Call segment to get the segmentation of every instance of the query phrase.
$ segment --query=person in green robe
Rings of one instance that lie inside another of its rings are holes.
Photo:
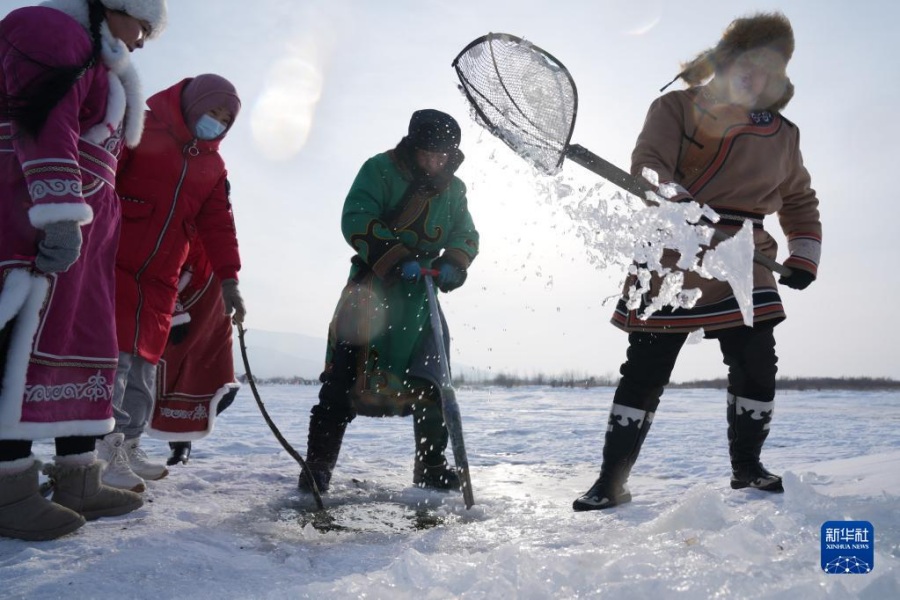
[[[346,285],[342,292],[329,327],[326,357],[318,403],[311,410],[306,461],[321,492],[328,489],[347,425],[357,416],[412,416],[416,448],[413,481],[416,486],[440,489],[459,489],[459,477],[443,455],[449,440],[440,405],[440,376],[437,346],[429,320],[430,311],[441,307],[429,307],[422,270],[431,270],[439,292],[449,292],[464,284],[469,266],[478,253],[479,236],[468,209],[465,184],[454,175],[465,157],[458,148],[461,136],[459,125],[450,115],[433,109],[414,111],[406,134],[394,149],[374,155],[363,164],[345,200],[341,223],[343,236],[355,251]],[[449,334],[443,314],[445,356],[449,356]],[[300,489],[308,487],[305,477],[300,477]]]

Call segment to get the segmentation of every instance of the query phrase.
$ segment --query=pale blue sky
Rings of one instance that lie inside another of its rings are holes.
[[[523,36],[552,53],[569,68],[578,86],[580,105],[573,140],[625,169],[647,107],[683,61],[717,42],[724,27],[735,17],[760,10],[781,9],[793,22],[797,47],[788,70],[797,92],[784,114],[800,126],[803,154],[820,198],[824,227],[823,257],[818,281],[805,291],[782,290],[789,318],[776,329],[781,376],[900,376],[896,348],[900,326],[892,311],[898,295],[895,170],[900,45],[895,32],[900,10],[894,1],[670,2],[641,0],[535,1],[478,0],[428,1],[170,0],[170,29],[135,55],[148,95],[188,76],[215,71],[234,81],[243,99],[243,111],[222,148],[229,168],[243,260],[241,286],[249,309],[247,328],[298,332],[324,338],[352,253],[340,235],[339,220],[344,195],[364,159],[398,142],[413,110],[434,107],[453,114],[463,126],[462,148],[469,158],[459,173],[470,187],[470,209],[482,234],[482,250],[465,287],[443,298],[452,333],[455,361],[495,371],[614,374],[625,356],[626,336],[608,323],[612,308],[624,274],[617,269],[599,272],[588,264],[580,243],[567,232],[565,219],[540,197],[541,184],[531,181],[518,158],[472,123],[450,62],[469,41],[492,30]],[[673,376],[677,380],[724,375],[716,343],[687,346]],[[3,12],[32,3],[2,0]],[[571,163],[565,171],[574,175],[581,168]]]

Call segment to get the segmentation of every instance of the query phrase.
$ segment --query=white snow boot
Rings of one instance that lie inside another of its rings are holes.
[[[131,469],[125,447],[124,433],[112,433],[97,441],[96,448],[99,459],[107,463],[102,473],[102,483],[111,487],[139,493],[145,491],[146,487],[145,481]]]
[[[39,462],[29,458],[31,464],[24,469],[8,472],[6,468],[0,474],[0,536],[30,541],[40,541],[53,540],[76,530],[85,524],[85,519],[80,514],[46,499],[39,493]]]
[[[168,470],[165,465],[150,462],[149,458],[140,445],[140,438],[135,438],[125,441],[125,448],[131,470],[138,476],[146,480],[155,481],[163,478],[169,474]]]

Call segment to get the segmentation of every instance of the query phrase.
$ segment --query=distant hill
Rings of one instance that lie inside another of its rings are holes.
[[[317,381],[323,369],[327,341],[323,338],[294,333],[247,329],[245,334],[251,370],[256,380],[298,377]],[[461,363],[451,363],[455,377],[459,377],[463,380],[488,376],[486,372]],[[235,372],[239,376],[245,373],[236,331],[235,331],[233,349]]]
[[[256,379],[301,377],[307,379],[317,380],[324,366],[326,339],[297,333],[277,332],[253,329],[247,329],[245,335],[248,357],[252,373]],[[233,347],[233,353],[236,373],[242,375],[245,371],[236,332]]]
[[[857,377],[786,377],[777,379],[777,390],[797,390],[801,391],[810,390],[895,390],[900,389],[900,382],[889,378]],[[702,388],[727,389],[728,383],[725,378],[718,379],[690,381],[670,384],[671,387],[692,388]]]

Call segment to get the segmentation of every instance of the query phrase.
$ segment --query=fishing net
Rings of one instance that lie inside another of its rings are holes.
[[[489,34],[472,42],[452,61],[463,89],[474,109],[477,121],[538,169],[550,175],[557,173],[561,167],[573,131],[577,108],[577,91],[573,80],[567,69],[550,54],[523,39],[507,34]]]

